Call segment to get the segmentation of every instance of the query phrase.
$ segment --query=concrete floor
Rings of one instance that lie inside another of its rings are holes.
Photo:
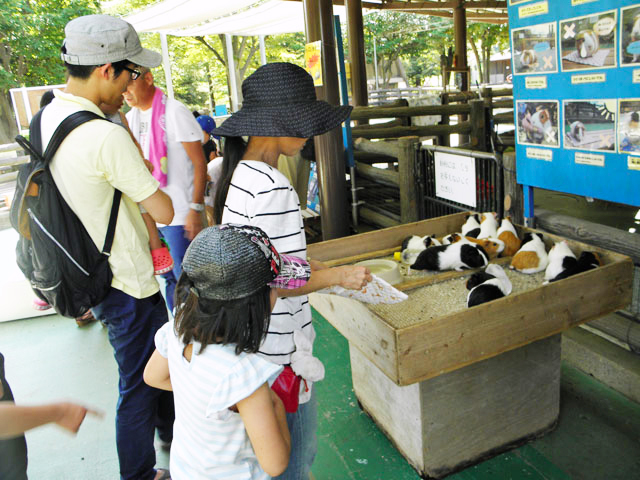
[[[5,354],[7,375],[19,403],[32,404],[59,399],[73,399],[101,409],[106,413],[104,420],[88,418],[75,438],[54,426],[42,427],[27,433],[30,479],[64,480],[113,479],[119,477],[114,436],[114,413],[117,396],[117,371],[105,330],[99,323],[79,329],[72,320],[49,314],[44,317],[0,323],[0,350]],[[487,479],[554,479],[608,480],[640,478],[640,406],[578,371],[565,365],[562,374],[561,411],[558,427],[548,435],[450,476],[454,480]],[[326,379],[317,385],[319,404],[319,451],[313,470],[316,480],[373,479],[406,480],[420,478],[359,406],[351,387],[348,347],[344,338],[319,315],[313,314],[318,334],[317,353],[326,366]],[[159,450],[158,466],[168,467],[168,456]]]

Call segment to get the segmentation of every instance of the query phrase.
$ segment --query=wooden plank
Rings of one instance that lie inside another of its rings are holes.
[[[398,141],[383,141],[373,142],[364,138],[356,138],[354,141],[354,147],[356,150],[389,156],[397,159],[399,152]]]
[[[406,385],[443,374],[561,332],[579,324],[618,310],[631,301],[631,259],[626,261],[614,263],[544,286],[477,306],[449,316],[398,330],[399,385]]]
[[[334,295],[329,295],[315,292],[309,295],[310,304],[345,337],[357,345],[360,351],[383,372],[391,378],[396,378],[398,374],[397,365],[397,348],[395,331],[378,317],[362,303],[351,299]]]
[[[523,212],[523,207],[524,203],[522,186],[517,183],[516,172],[516,157],[515,152],[506,152],[503,156],[504,178],[504,208],[505,214],[511,216],[512,223],[521,225],[524,223]]]
[[[354,157],[356,161],[370,165],[377,163],[395,163],[398,158],[383,154],[371,153],[363,151],[355,150],[354,153]]]
[[[360,254],[349,257],[326,261],[324,263],[328,266],[332,267],[334,266],[354,264],[360,261],[384,257],[389,256],[396,252],[401,250],[401,245],[399,244],[398,246],[390,248]]]
[[[310,257],[320,261],[324,261],[353,256],[367,252],[396,247],[401,244],[402,240],[410,235],[435,235],[439,237],[459,230],[464,222],[466,214],[463,212],[436,218],[365,233],[353,236],[316,243],[308,245],[307,252]]]
[[[401,223],[417,222],[420,218],[420,207],[417,202],[423,202],[423,196],[419,195],[416,171],[416,153],[419,143],[418,137],[404,137],[399,139],[398,146],[398,182],[400,197]]]
[[[366,179],[379,183],[395,187],[399,187],[399,173],[393,170],[383,169],[375,167],[357,161],[355,162],[357,175]]]
[[[360,137],[369,139],[382,138],[398,138],[408,136],[435,136],[445,134],[468,134],[471,130],[471,126],[470,122],[466,121],[453,125],[441,125],[397,127],[381,128],[369,128],[369,125],[365,128],[360,126],[353,127],[352,132],[354,138]]]
[[[378,211],[366,206],[361,206],[358,211],[359,217],[363,222],[382,228],[396,227],[401,224],[398,216],[393,215],[388,211],[386,215]]]
[[[409,107],[369,106],[371,107],[355,107],[351,114],[351,119],[355,120],[379,118],[404,117],[408,117],[428,115],[452,115],[457,114],[470,113],[470,106],[466,104],[457,104],[453,105],[429,105]],[[511,106],[514,106],[512,101]]]

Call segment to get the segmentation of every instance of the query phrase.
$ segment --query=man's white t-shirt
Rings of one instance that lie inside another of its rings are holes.
[[[189,205],[193,198],[194,169],[192,161],[184,149],[182,142],[203,142],[203,131],[191,112],[180,102],[174,99],[167,98],[165,114],[167,141],[167,154],[168,162],[167,185],[160,189],[170,196],[173,203],[174,217],[170,225],[184,225],[189,209]],[[146,159],[149,159],[149,142],[151,127],[152,107],[145,111],[133,108],[126,116],[133,134],[140,144]]]

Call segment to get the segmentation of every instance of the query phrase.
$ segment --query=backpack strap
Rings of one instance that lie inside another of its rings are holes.
[[[56,129],[49,142],[43,156],[45,165],[48,166],[60,145],[69,133],[79,126],[89,121],[97,119],[107,121],[104,117],[89,111],[83,110],[74,113],[65,118]],[[102,252],[105,255],[109,257],[115,234],[115,230],[122,193],[119,189],[114,189],[114,193],[109,221]],[[37,135],[32,142],[35,148],[39,147],[42,152],[41,129],[40,125],[41,121],[40,116],[42,109],[33,117],[30,135]]]

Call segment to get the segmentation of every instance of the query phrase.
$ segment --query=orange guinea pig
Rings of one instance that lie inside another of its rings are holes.
[[[467,236],[463,237],[459,234],[453,234],[447,237],[450,243],[454,243],[458,242],[464,238],[464,239],[468,241],[482,246],[488,255],[490,259],[496,258],[503,250],[505,247],[504,243],[500,240],[495,238],[488,238],[478,239],[471,237]]]
[[[511,221],[509,215],[502,220],[502,221],[497,233],[498,238],[504,243],[505,247],[502,256],[512,256],[521,248],[521,241],[518,236],[517,232]]]

